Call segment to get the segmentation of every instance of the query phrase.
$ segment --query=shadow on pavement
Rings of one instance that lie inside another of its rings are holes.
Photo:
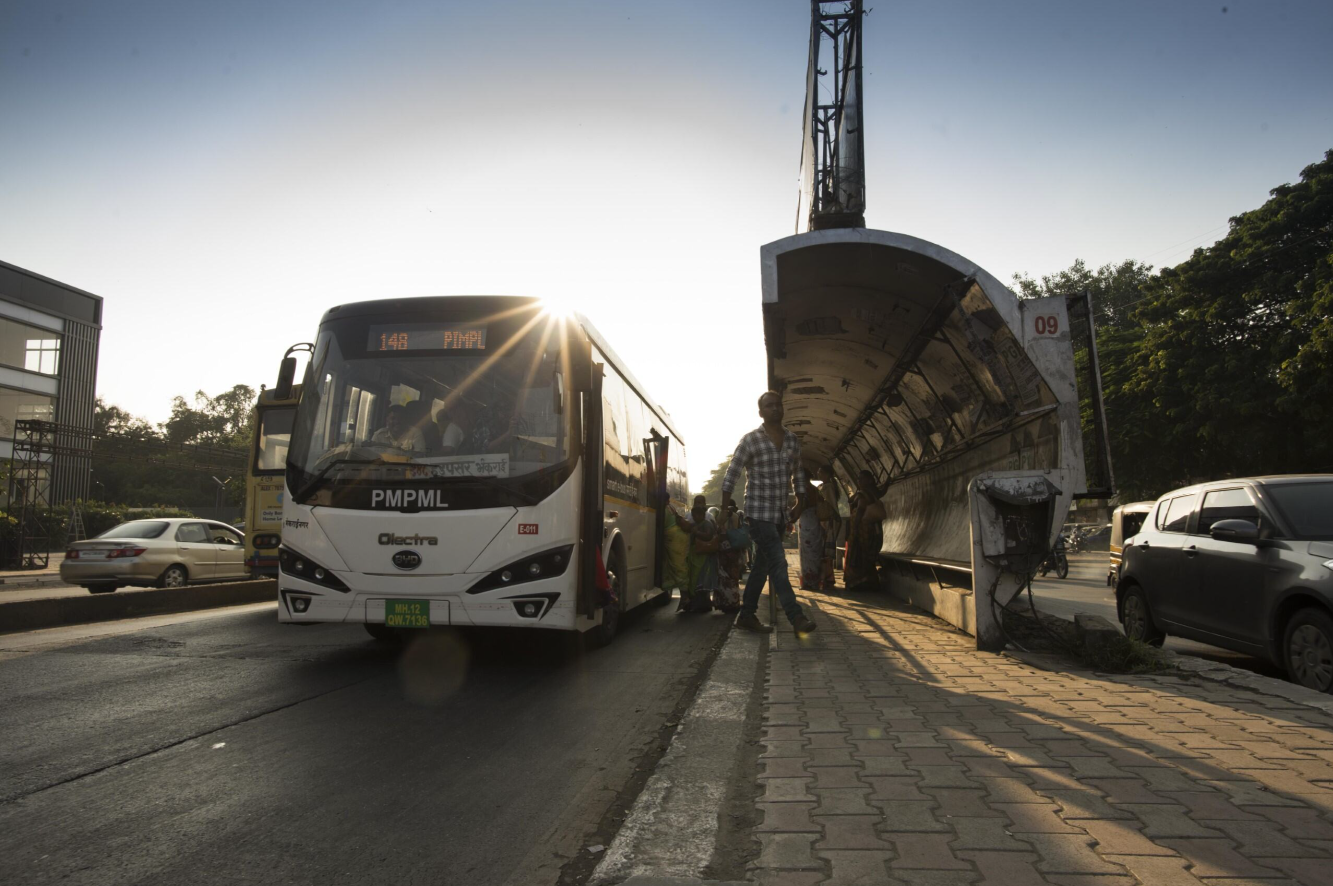
[[[978,652],[972,638],[884,594],[802,593],[815,610],[820,630],[803,640],[780,634],[770,660],[764,757],[760,870],[765,876],[830,869],[835,880],[888,873],[901,882],[1075,883],[1082,877],[1131,875],[1143,883],[1194,882],[1236,877],[1290,884],[1328,882],[1333,848],[1333,717],[1284,699],[1170,675],[1114,676],[1078,669],[1044,672],[1007,656]]]

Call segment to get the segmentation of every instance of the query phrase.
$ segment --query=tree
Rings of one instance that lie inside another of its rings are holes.
[[[158,433],[146,419],[132,415],[120,407],[107,404],[100,395],[95,401],[93,424],[94,432],[100,436],[111,434],[142,439],[160,437]]]
[[[1333,470],[1333,150],[1321,161],[1303,169],[1300,182],[1273,188],[1265,205],[1230,219],[1229,232],[1213,246],[1197,248],[1189,260],[1151,277],[1149,267],[1131,260],[1090,272],[1081,261],[1039,282],[1018,274],[1013,282],[1023,298],[1091,291],[1098,330],[1098,350],[1112,459],[1122,500],[1147,499],[1196,481],[1254,474]]]
[[[731,460],[730,456],[717,465],[712,471],[708,480],[698,494],[704,494],[709,505],[719,505],[721,501],[721,485]],[[743,472],[741,478],[736,488],[732,492],[732,497],[736,502],[738,506],[743,508],[744,497],[747,481]]]
[[[1263,473],[1282,473],[1333,469],[1333,150],[1321,161],[1303,169],[1300,182],[1275,188],[1265,205],[1230,219],[1230,232],[1211,247],[1197,249],[1188,261],[1164,271],[1146,286],[1146,300],[1133,311],[1144,330],[1144,340],[1133,356],[1122,393],[1141,412],[1161,417],[1153,430],[1152,469],[1163,489],[1191,480]]]
[[[1142,299],[1144,286],[1151,278],[1152,266],[1130,259],[1117,264],[1106,264],[1093,273],[1088,269],[1082,259],[1076,259],[1068,269],[1041,278],[1040,283],[1024,274],[1015,274],[1013,279],[1020,298],[1033,298],[1057,295],[1072,296],[1088,291],[1091,295],[1095,328],[1131,329],[1136,326],[1130,316],[1130,309]]]
[[[135,459],[137,443],[158,443],[153,453],[161,457],[161,443],[199,444],[248,451],[255,391],[244,385],[238,385],[215,397],[196,391],[193,408],[182,396],[173,398],[171,418],[157,426],[99,398],[95,406],[93,427],[99,438],[94,450],[91,496],[96,499],[136,507],[149,507],[162,504],[183,507],[210,507],[216,502],[217,486],[211,475],[185,467],[192,457],[183,453],[167,457],[182,462],[181,468],[169,463],[148,463]],[[243,472],[228,478],[228,498],[233,504],[241,502],[244,494]]]
[[[247,385],[237,385],[213,398],[201,390],[195,393],[193,407],[181,396],[173,397],[171,418],[160,425],[166,440],[175,443],[191,443],[242,449],[248,446],[252,433],[251,422],[257,393]]]

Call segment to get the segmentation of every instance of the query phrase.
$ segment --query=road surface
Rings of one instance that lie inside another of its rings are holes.
[[[677,617],[673,607],[641,609],[609,648],[582,655],[536,631],[479,639],[446,632],[423,638],[400,654],[373,643],[359,626],[280,627],[270,603],[146,628],[125,622],[99,628],[113,635],[88,638],[89,626],[0,639],[0,882],[31,884],[317,883],[321,884],[556,883],[563,865],[613,834],[614,816],[637,790],[730,620],[720,615]]]

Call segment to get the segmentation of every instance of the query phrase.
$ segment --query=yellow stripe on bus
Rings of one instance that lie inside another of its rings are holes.
[[[655,509],[644,506],[636,502],[633,502],[612,496],[605,495],[603,499],[607,502],[611,502],[621,506],[633,508],[648,513],[656,513]]]

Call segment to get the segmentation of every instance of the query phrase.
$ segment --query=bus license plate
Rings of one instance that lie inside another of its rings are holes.
[[[395,628],[430,628],[430,602],[425,600],[385,600],[385,626]]]

